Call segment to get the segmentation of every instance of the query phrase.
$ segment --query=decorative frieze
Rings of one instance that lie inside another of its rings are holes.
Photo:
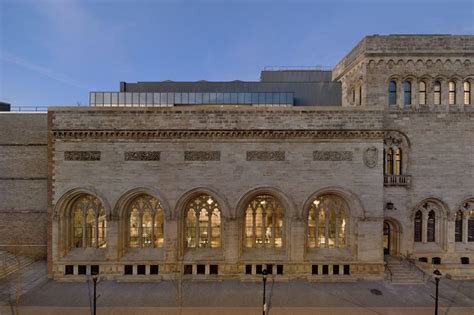
[[[285,152],[283,151],[247,151],[247,161],[284,161],[285,159]]]
[[[124,153],[124,160],[127,161],[159,161],[160,159],[160,152],[158,151],[128,151]]]
[[[185,151],[184,154],[184,160],[187,161],[220,161],[220,151]]]
[[[353,157],[353,152],[351,151],[314,151],[313,154],[313,160],[316,161],[352,161]]]
[[[54,139],[65,139],[69,140],[90,138],[91,139],[111,140],[124,139],[136,140],[137,139],[156,139],[165,140],[188,139],[359,139],[363,138],[376,139],[384,139],[385,132],[381,130],[369,131],[371,130],[53,130]]]
[[[69,161],[100,161],[101,157],[101,152],[99,151],[65,151],[64,156],[64,160]]]

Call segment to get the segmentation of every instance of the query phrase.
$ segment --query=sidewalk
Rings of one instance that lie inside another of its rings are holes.
[[[431,283],[416,285],[394,285],[387,281],[362,281],[351,283],[312,283],[305,281],[273,282],[270,277],[267,283],[267,301],[270,315],[287,314],[374,314],[433,314],[435,286]],[[184,281],[180,291],[177,281],[167,281],[152,283],[120,283],[113,281],[103,281],[98,284],[98,314],[261,314],[262,296],[262,283],[231,281],[199,282],[188,282]],[[32,264],[25,272],[25,294],[21,297],[22,314],[90,314],[93,287],[91,281],[84,283],[63,283],[46,280],[46,266],[44,262]],[[440,284],[440,314],[474,314],[474,281],[454,281],[442,278]],[[0,285],[2,298],[8,285],[13,280],[13,276]],[[1,314],[11,314],[8,307],[3,307]],[[1,303],[5,306],[5,299],[1,298]],[[182,293],[180,298],[178,292]]]

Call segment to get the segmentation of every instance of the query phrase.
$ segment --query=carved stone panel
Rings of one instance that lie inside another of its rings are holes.
[[[247,151],[247,161],[285,161],[285,151]]]
[[[220,161],[220,151],[185,151],[184,154],[184,160],[187,161]]]
[[[378,149],[375,147],[370,147],[364,150],[363,158],[364,162],[367,167],[372,168],[376,166],[377,165],[378,153]]]
[[[125,161],[159,161],[160,159],[160,152],[158,151],[128,151],[124,153],[124,157]]]
[[[64,160],[69,161],[100,161],[101,157],[101,152],[99,151],[65,151],[64,156]]]
[[[353,158],[353,152],[351,151],[314,151],[313,154],[313,160],[316,161],[351,161]]]

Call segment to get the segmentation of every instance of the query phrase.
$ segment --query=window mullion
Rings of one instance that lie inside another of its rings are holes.
[[[85,248],[86,248],[86,211],[83,211],[82,214],[82,247]]]
[[[212,212],[210,208],[210,206],[207,211],[208,219],[208,245],[207,247],[211,248],[212,246]]]
[[[138,223],[138,236],[139,238],[138,243],[139,243],[138,245],[141,249],[143,246],[143,239],[142,235],[143,231],[142,226],[142,222],[143,212],[139,212]]]
[[[155,224],[156,212],[152,212],[152,222],[151,237],[152,247],[156,247],[155,242]]]
[[[324,209],[325,213],[325,247],[328,248],[329,246],[329,217],[330,211],[326,208]]]
[[[196,242],[196,248],[200,248],[200,214],[201,210],[197,210],[196,213],[196,228],[195,232]]]
[[[319,239],[318,241],[319,231],[319,211],[317,207],[314,208],[315,226],[314,233],[315,243],[315,247],[319,247],[318,245]]]

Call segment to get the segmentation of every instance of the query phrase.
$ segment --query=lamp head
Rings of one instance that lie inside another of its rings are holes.
[[[267,278],[267,274],[268,274],[266,269],[265,268],[262,272],[262,276],[265,281]]]
[[[441,278],[442,274],[441,273],[438,269],[435,269],[433,273],[435,278],[436,279],[437,279]]]
[[[93,274],[92,272],[92,278],[94,282],[97,282],[98,278],[98,273],[94,272]]]

